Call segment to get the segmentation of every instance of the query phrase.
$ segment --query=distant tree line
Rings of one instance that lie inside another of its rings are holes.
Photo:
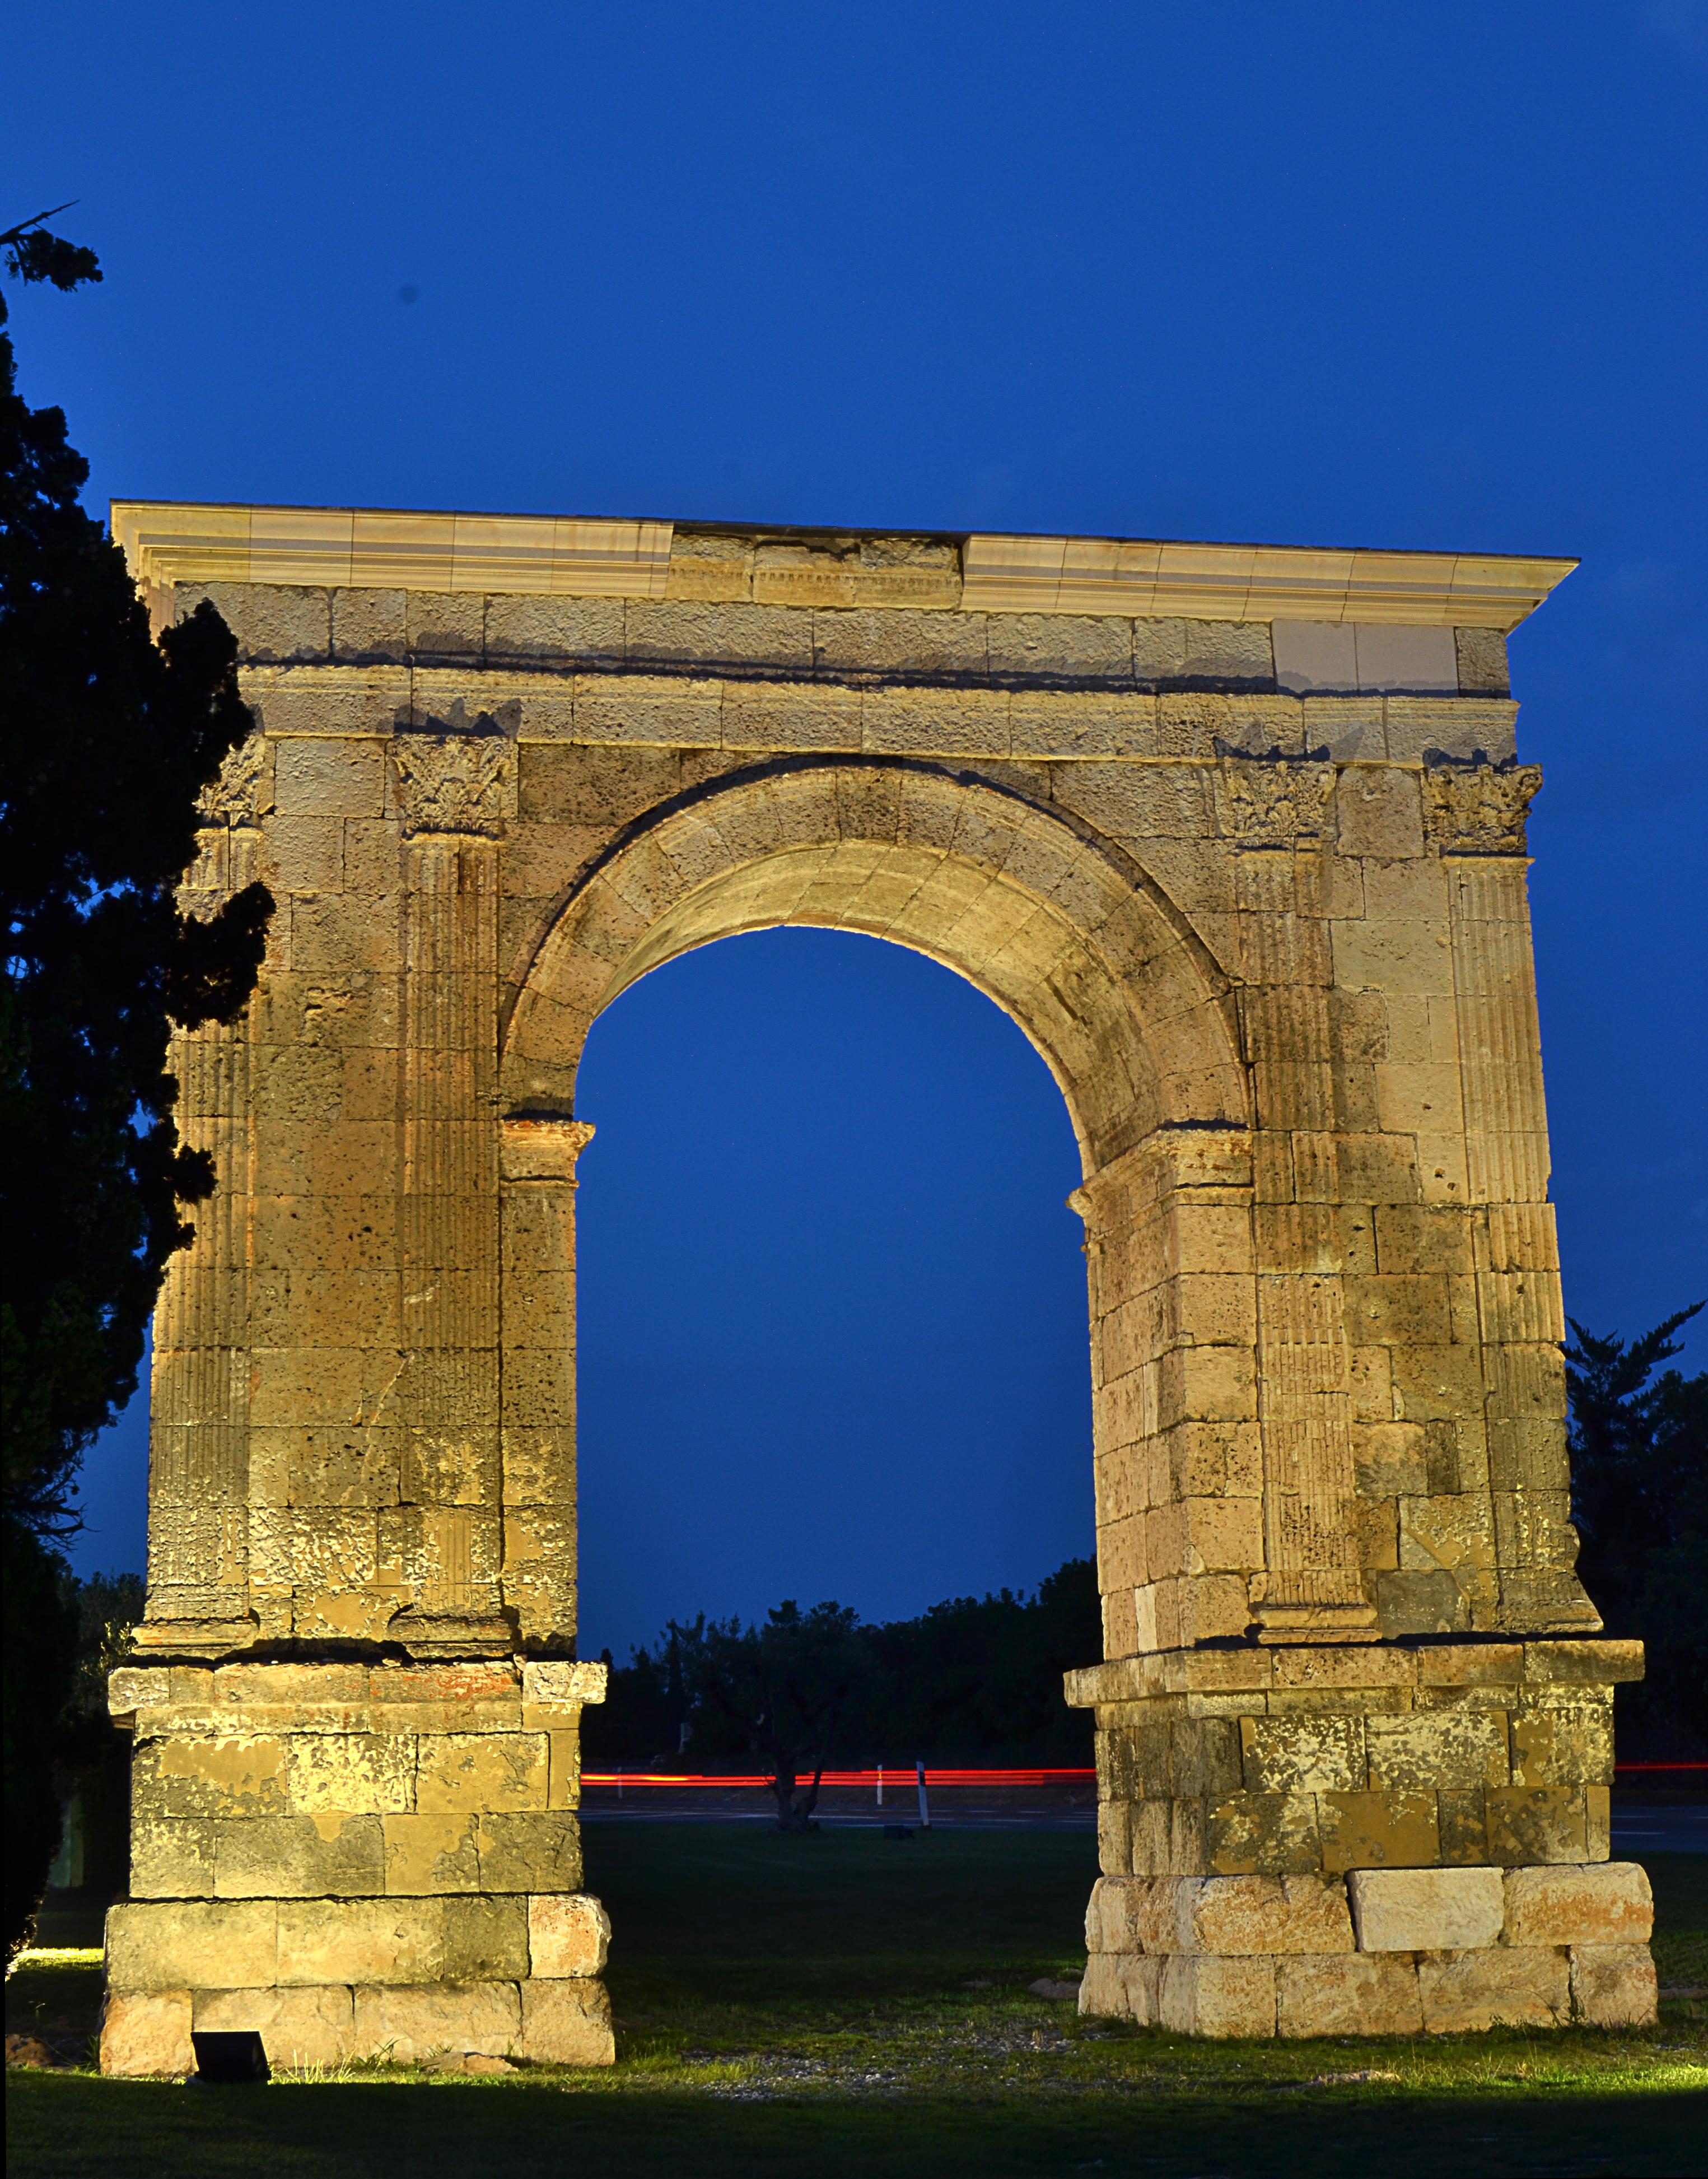
[[[785,1829],[810,1822],[819,1770],[882,1763],[1085,1765],[1092,1760],[1092,1718],[1065,1705],[1061,1676],[1101,1656],[1100,1612],[1093,1561],[1070,1559],[1029,1594],[1010,1591],[943,1602],[911,1620],[864,1625],[853,1610],[827,1602],[805,1611],[791,1600],[772,1609],[764,1622],[745,1627],[737,1620],[672,1622],[653,1645],[635,1649],[627,1665],[612,1666],[607,1703],[583,1713],[583,1757],[589,1767],[703,1768],[709,1765],[766,1770]]]

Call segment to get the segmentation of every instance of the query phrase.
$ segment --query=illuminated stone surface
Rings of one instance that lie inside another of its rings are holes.
[[[1568,571],[1568,563],[1048,538],[846,535],[529,518],[125,505],[114,523],[160,626],[211,596],[236,632],[256,730],[208,797],[191,909],[260,877],[278,902],[260,985],[242,1022],[179,1039],[180,1124],[219,1178],[156,1319],[148,1614],[112,1704],[136,1735],[133,1891],[110,1932],[111,2064],[180,2053],[186,2005],[320,2052],[396,2047],[608,2061],[602,1912],[580,1891],[578,1719],[603,1677],[576,1663],[574,1264],[575,1071],[594,1019],[649,969],[725,934],[792,922],[866,931],[926,952],[983,988],[1038,1046],[1065,1094],[1082,1152],[1104,1660],[1070,1676],[1070,1699],[1097,1711],[1103,1869],[1135,1892],[1099,1898],[1083,2003],[1207,2034],[1293,2034],[1640,2011],[1642,1946],[1611,1909],[1581,1935],[1500,1936],[1494,1968],[1355,1948],[1345,1879],[1373,1870],[1578,1868],[1606,1858],[1612,1685],[1641,1671],[1636,1645],[1607,1641],[1572,1568],[1557,1274],[1525,887],[1525,813],[1541,776],[1516,764],[1504,637]],[[1552,1931],[1560,1896],[1512,1879],[1503,1896]]]

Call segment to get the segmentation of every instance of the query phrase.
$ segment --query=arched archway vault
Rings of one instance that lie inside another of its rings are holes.
[[[472,2047],[608,2063],[602,1914],[581,1892],[578,1721],[603,1669],[576,1661],[575,1071],[598,1012],[650,969],[724,935],[790,922],[846,927],[919,949],[972,981],[1021,1024],[1060,1084],[1081,1146],[1103,1659],[1069,1675],[1068,1699],[1098,1713],[1101,1863],[1082,2006],[1207,2034],[1317,2034],[1653,2013],[1640,1874],[1607,1868],[1612,1682],[1641,1671],[1638,1645],[1607,1640],[1573,1571],[1556,1255],[1525,889],[1525,808],[1540,776],[1516,763],[1503,637],[1565,570],[1563,563],[1084,539],[842,535],[339,510],[116,507],[113,517],[158,622],[211,597],[234,630],[255,731],[207,794],[191,908],[263,878],[279,904],[246,1020],[178,1040],[179,1124],[218,1175],[155,1320],[147,1616],[110,1699],[136,1734],[130,1897],[111,1917],[102,2064],[120,2072],[188,2070],[191,2026],[260,2031],[275,2065]]]
[[[498,1079],[506,1141],[504,1380],[519,1387],[555,1373],[560,1382],[538,1430],[506,1394],[506,1441],[531,1491],[555,1461],[570,1461],[574,1331],[571,1286],[542,1273],[574,1254],[567,1179],[589,1129],[572,1118],[574,1076],[596,1015],[641,976],[687,950],[742,931],[796,923],[857,930],[925,952],[977,985],[1015,1019],[1049,1065],[1074,1118],[1086,1181],[1073,1199],[1088,1220],[1092,1392],[1098,1541],[1110,1655],[1155,1643],[1156,1598],[1169,1627],[1229,1633],[1248,1623],[1247,1594],[1214,1556],[1259,1552],[1257,1496],[1241,1501],[1245,1534],[1222,1530],[1206,1561],[1204,1516],[1175,1563],[1149,1550],[1147,1446],[1186,1415],[1189,1347],[1217,1353],[1212,1367],[1250,1385],[1255,1330],[1249,1239],[1224,1232],[1228,1190],[1250,1194],[1249,1091],[1229,981],[1160,888],[1111,841],[979,774],[915,761],[806,759],[760,765],[665,803],[627,829],[556,903],[509,979]],[[506,1505],[509,1602],[572,1625],[572,1567],[546,1542],[528,1551],[528,1512]]]
[[[1115,844],[1018,793],[941,765],[884,760],[799,760],[765,764],[671,801],[633,826],[573,885],[511,980],[503,1034],[500,1094],[507,1111],[572,1110],[573,1075],[594,1016],[640,977],[687,950],[739,932],[795,923],[859,931],[924,952],[977,985],[1017,1022],[1049,1065],[1072,1114],[1087,1177],[1166,1122],[1235,1129],[1249,1125],[1248,1094],[1229,980],[1165,895]]]

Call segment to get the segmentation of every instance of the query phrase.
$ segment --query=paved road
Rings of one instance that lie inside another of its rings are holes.
[[[1067,1794],[1021,1789],[933,1788],[929,1798],[933,1828],[967,1828],[1094,1832],[1095,1803],[1089,1791]],[[774,1823],[775,1812],[762,1790],[674,1792],[665,1788],[628,1788],[620,1802],[614,1787],[588,1788],[581,1811],[583,1821],[644,1823],[698,1821]],[[1611,1826],[1613,1858],[1640,1860],[1645,1852],[1708,1852],[1708,1800],[1701,1803],[1616,1809]],[[886,1824],[917,1825],[917,1808],[911,1785],[890,1787],[884,1809],[877,1809],[869,1792],[826,1790],[818,1814],[826,1828],[874,1827]]]
[[[1639,1808],[1614,1813],[1612,1822],[1612,1847],[1614,1858],[1640,1860],[1645,1852],[1708,1852],[1708,1803]]]

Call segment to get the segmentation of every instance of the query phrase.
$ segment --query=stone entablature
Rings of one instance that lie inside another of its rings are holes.
[[[529,1965],[539,1914],[581,1915],[569,1723],[539,1725],[528,1674],[577,1671],[574,1232],[579,1055],[599,1013],[649,969],[719,936],[792,922],[862,931],[923,951],[984,990],[1032,1038],[1064,1092],[1082,1153],[1103,1665],[1075,1679],[1099,1715],[1104,1867],[1111,1880],[1322,1879],[1407,1863],[1506,1869],[1604,1858],[1611,1683],[1638,1669],[1628,1645],[1570,1643],[1600,1623],[1573,1570],[1558,1282],[1525,885],[1525,815],[1540,774],[1516,761],[1504,636],[1571,563],[1071,540],[764,532],[701,525],[129,505],[114,520],[162,619],[211,596],[236,632],[256,731],[209,794],[192,911],[259,877],[278,902],[260,986],[244,1022],[179,1039],[180,1123],[219,1174],[156,1316],[145,1670],[114,1685],[139,1736],[135,1897],[116,1927],[113,1990],[154,2008],[112,2044],[116,2067],[214,2005],[172,1935],[271,1902],[272,1968],[216,2007],[313,2041],[297,1988],[339,2049],[375,2048],[378,1988],[355,1951],[314,1975],[290,1948],[310,1899],[364,1930],[382,1902],[426,1967],[409,2003],[479,2035],[528,2039],[531,1986],[577,1980],[582,2037],[598,1982]],[[408,1837],[451,1820],[434,1800],[448,1761],[474,1796],[421,1892],[402,1889]],[[489,1972],[431,1934],[471,1913],[510,1932]]]

